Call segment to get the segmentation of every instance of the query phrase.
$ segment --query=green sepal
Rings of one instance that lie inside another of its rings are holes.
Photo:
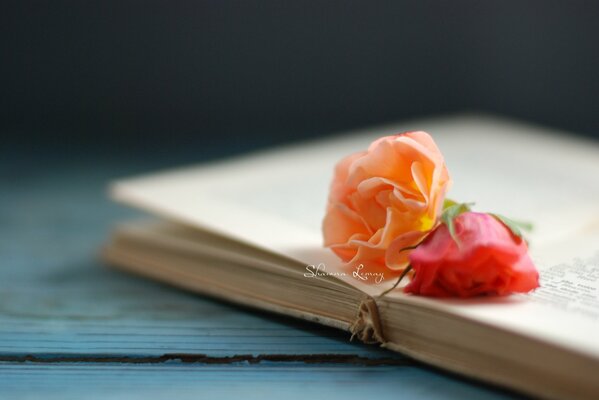
[[[460,245],[459,241],[455,233],[455,228],[454,219],[461,214],[470,211],[471,207],[475,203],[457,203],[453,204],[445,208],[441,216],[441,221],[447,226],[449,233],[451,237],[456,243],[456,244]]]
[[[533,230],[533,224],[529,222],[524,221],[520,221],[514,220],[499,214],[490,213],[488,214],[494,217],[508,227],[514,235],[520,238],[524,238],[523,237],[522,229],[529,232]]]

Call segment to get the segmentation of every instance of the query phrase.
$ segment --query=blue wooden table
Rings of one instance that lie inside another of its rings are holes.
[[[271,397],[291,399],[322,398],[356,399],[379,398],[399,399],[491,399],[510,398],[514,395],[433,370],[401,356],[374,347],[349,342],[347,334],[336,330],[224,304],[111,270],[97,259],[98,250],[115,221],[136,216],[135,212],[109,203],[105,198],[105,184],[110,179],[153,167],[150,161],[122,161],[103,158],[98,160],[58,161],[4,160],[0,183],[0,384],[0,398],[14,399],[31,398],[61,399],[76,398],[222,398],[247,399]]]

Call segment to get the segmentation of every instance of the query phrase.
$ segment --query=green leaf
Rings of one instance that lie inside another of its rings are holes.
[[[449,199],[446,198],[444,201],[443,206],[443,210],[444,210],[452,206],[459,204],[456,201]]]
[[[513,234],[520,238],[523,238],[522,229],[529,232],[533,230],[533,224],[529,222],[524,221],[520,221],[514,220],[504,216],[498,214],[490,213],[489,215],[493,216],[505,225],[511,230]]]
[[[455,228],[454,219],[462,213],[470,211],[471,207],[475,203],[456,203],[444,209],[444,210],[441,216],[441,221],[447,226],[449,233],[451,237],[459,247],[460,243],[455,233]]]

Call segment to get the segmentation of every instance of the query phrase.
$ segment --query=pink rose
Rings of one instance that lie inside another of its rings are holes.
[[[529,256],[526,242],[511,231],[508,227],[491,215],[482,213],[465,212],[454,219],[456,237],[459,244],[452,238],[445,223],[438,226],[409,256],[414,273],[413,280],[404,288],[407,293],[438,297],[468,297],[480,295],[506,295],[512,293],[525,293],[539,287],[539,275]]]
[[[445,195],[451,181],[442,155],[432,138],[425,132],[417,131],[383,137],[373,142],[366,151],[351,155],[340,161],[336,167],[323,224],[324,245],[331,248],[342,260],[352,265],[363,264],[366,271],[380,270],[400,272],[408,263],[408,252],[400,250],[417,244],[438,221]]]

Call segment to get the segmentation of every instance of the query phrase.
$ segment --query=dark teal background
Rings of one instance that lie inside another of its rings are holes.
[[[151,154],[189,149],[191,153],[219,155],[403,118],[466,110],[478,110],[504,114],[592,136],[599,135],[597,104],[599,93],[599,3],[591,1],[372,1],[134,1],[25,1],[3,1],[0,7],[0,131],[3,149],[45,154],[49,152]]]

